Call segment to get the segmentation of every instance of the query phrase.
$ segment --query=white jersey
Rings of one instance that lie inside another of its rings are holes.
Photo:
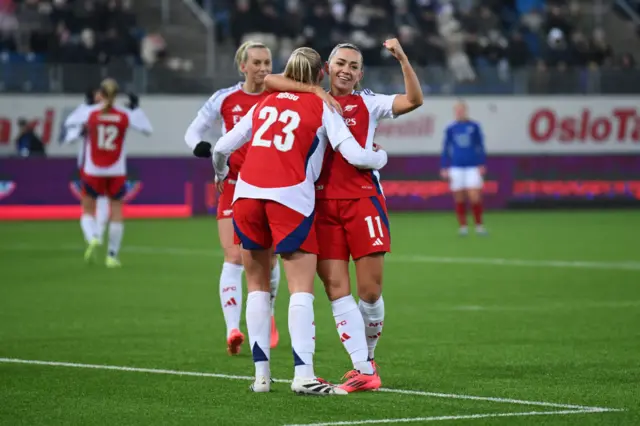
[[[132,128],[148,135],[152,133],[153,129],[145,113],[139,108],[132,110],[123,107],[115,106],[107,113],[101,113],[104,105],[98,104],[84,108],[79,108],[65,120],[65,127],[70,128],[81,129],[86,125],[88,129],[84,155],[83,170],[85,174],[92,176],[126,176],[126,151],[124,146],[125,136],[128,129]]]
[[[78,140],[82,140],[79,146],[77,161],[79,170],[80,168],[81,170],[84,163],[84,157],[86,149],[87,140],[85,136],[84,138],[82,135],[83,126],[67,126],[65,121],[65,138],[63,142],[64,144],[72,143]],[[93,106],[83,103],[76,108],[69,116],[79,115],[84,113],[81,111],[87,110]]]

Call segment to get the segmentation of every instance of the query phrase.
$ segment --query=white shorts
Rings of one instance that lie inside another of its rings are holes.
[[[458,191],[468,189],[481,189],[483,186],[483,179],[478,166],[472,167],[453,167],[449,169],[450,187],[451,191]]]

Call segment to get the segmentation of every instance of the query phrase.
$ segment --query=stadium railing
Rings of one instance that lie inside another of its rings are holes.
[[[220,88],[234,84],[239,78],[234,75],[215,75],[211,78],[205,76],[196,78],[161,67],[149,68],[122,63],[105,65],[75,64],[52,64],[26,60],[19,62],[12,61],[4,62],[0,60],[0,92],[11,93],[82,93],[107,76],[112,77],[119,81],[124,90],[145,93],[171,94],[210,93]],[[640,94],[640,69],[571,69],[564,71],[552,69],[541,71],[534,68],[521,69],[505,72],[492,68],[478,69],[476,80],[471,82],[457,82],[448,70],[438,67],[423,67],[416,70],[423,85],[424,93],[431,95],[468,95],[555,94]],[[370,67],[366,70],[363,86],[378,92],[390,93],[403,91],[403,79],[399,67]]]

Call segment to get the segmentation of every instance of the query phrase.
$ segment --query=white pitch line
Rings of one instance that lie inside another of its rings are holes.
[[[85,369],[109,370],[146,373],[185,376],[207,377],[231,380],[244,380],[249,381],[254,380],[254,377],[201,372],[194,372],[175,370],[144,368],[121,366],[103,365],[63,362],[35,360],[29,360],[13,358],[0,358],[0,363],[24,364],[35,365],[78,368]],[[485,401],[518,405],[524,405],[561,408],[584,411],[596,411],[600,412],[613,411],[625,411],[618,409],[568,404],[563,404],[547,402],[522,400],[506,398],[488,397],[430,392],[396,389],[383,388],[378,391],[384,392],[401,394],[444,398],[468,400]],[[274,379],[274,382],[281,383],[291,383],[291,380],[279,379]]]
[[[455,264],[470,264],[504,266],[529,267],[572,268],[583,269],[624,270],[640,271],[640,261],[621,261],[613,262],[591,261],[543,260],[497,258],[449,257],[394,254],[387,255],[386,261],[397,263],[420,263]],[[222,252],[218,250],[194,249],[190,248],[170,247],[136,246],[124,246],[122,251],[127,252],[152,255],[165,254],[184,256],[221,256]],[[9,246],[0,246],[1,251],[42,251],[46,252],[65,251],[82,251],[83,247],[78,245],[42,246],[37,246],[25,244],[18,244]]]
[[[402,423],[444,421],[451,420],[478,419],[488,418],[511,417],[538,416],[545,415],[559,415],[586,414],[604,412],[614,410],[565,410],[561,411],[541,411],[506,413],[493,413],[481,414],[459,415],[439,416],[408,418],[384,419],[379,419],[352,421],[344,421],[302,424],[290,424],[284,426],[348,426],[355,425],[378,424]]]

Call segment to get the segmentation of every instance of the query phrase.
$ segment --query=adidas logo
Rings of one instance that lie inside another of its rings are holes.
[[[341,342],[343,343],[351,338],[347,333],[342,333],[341,338]]]
[[[237,301],[236,303],[235,298],[231,297],[225,304],[224,307],[237,306]]]
[[[347,112],[354,110],[356,107],[357,109],[357,105],[347,105],[346,107],[345,105],[344,111]]]
[[[376,238],[376,240],[374,241],[372,245],[375,246],[380,246],[384,245],[382,241],[381,242],[380,238]]]
[[[242,107],[240,105],[236,105],[232,110],[232,112],[242,112]]]

